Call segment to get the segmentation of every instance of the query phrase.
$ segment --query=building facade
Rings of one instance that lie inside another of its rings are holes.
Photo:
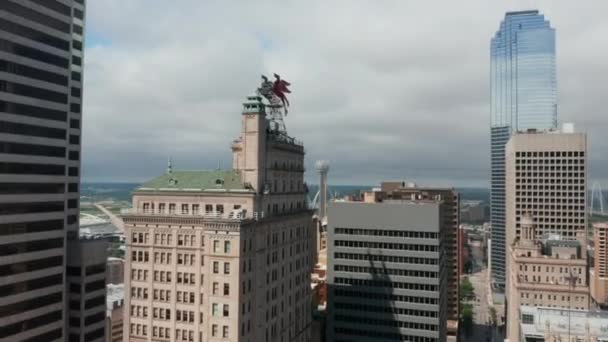
[[[0,339],[14,341],[33,339],[43,341],[63,341],[67,340],[66,275],[67,238],[77,239],[79,190],[84,28],[85,0],[5,0],[0,2],[0,179],[0,322]]]
[[[287,341],[310,341],[311,311],[310,274],[312,270],[312,254],[316,251],[313,238],[312,217],[306,201],[307,188],[303,181],[304,148],[302,144],[284,134],[271,130],[261,98],[252,95],[244,104],[240,137],[233,141],[233,170],[175,171],[170,166],[165,174],[144,184],[135,191],[133,197],[133,213],[123,216],[127,240],[127,256],[125,268],[125,341]]]
[[[105,342],[123,342],[123,333],[124,327],[123,323],[124,303],[124,284],[117,285],[113,284],[107,285],[106,308]]]
[[[82,238],[78,239],[69,239],[68,246],[67,276],[68,294],[68,342],[99,342],[104,341],[105,331],[106,303],[106,264],[108,241],[102,238]]]
[[[521,216],[527,211],[533,218],[537,236],[542,237],[545,233],[557,234],[565,239],[575,239],[586,236],[587,218],[586,213],[587,181],[586,152],[587,148],[586,135],[582,133],[574,133],[570,128],[562,131],[540,132],[532,131],[513,135],[506,147],[506,184],[507,196],[506,201],[507,225],[506,238],[509,245],[519,236]]]
[[[505,146],[512,132],[530,129],[552,129],[557,127],[557,103],[555,49],[555,31],[547,20],[537,11],[507,12],[498,30],[491,40],[490,49],[491,68],[490,75],[491,109],[491,205],[490,212],[492,228],[492,266],[493,278],[498,285],[504,284],[506,269],[506,236],[505,229],[506,223],[505,210]]]
[[[448,284],[451,284],[447,289],[448,302],[447,307],[448,319],[457,324],[459,317],[459,289],[461,270],[459,266],[462,262],[461,248],[459,248],[460,242],[459,228],[460,224],[460,198],[458,193],[454,188],[420,187],[413,183],[403,182],[381,182],[381,190],[385,195],[387,199],[393,199],[438,200],[442,201],[445,206],[442,233],[444,238],[445,252],[445,261],[448,272]]]
[[[594,304],[600,307],[604,308],[608,307],[608,261],[607,257],[608,241],[608,223],[593,223],[594,235],[594,262],[593,267],[590,271],[590,282],[591,294]]]
[[[589,310],[589,289],[587,275],[587,262],[585,245],[577,240],[563,240],[558,234],[543,240],[537,238],[537,230],[532,216],[524,214],[520,222],[520,233],[509,249],[509,276],[507,293],[508,297],[507,318],[507,337],[510,342],[526,341],[519,338],[522,334],[520,318],[524,307],[541,307],[580,310]]]
[[[448,275],[445,259],[444,235],[442,231],[445,207],[441,201],[413,200],[388,200],[381,202],[364,201],[354,202],[333,202],[328,205],[328,272],[327,276],[328,300],[327,341],[384,341],[389,340],[412,341],[445,341],[447,337],[447,281]]]

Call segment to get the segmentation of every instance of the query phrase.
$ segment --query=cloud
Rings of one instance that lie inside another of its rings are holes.
[[[83,148],[83,174],[85,180],[146,180],[164,171],[167,157],[172,155],[176,169],[215,168],[219,160],[225,166],[231,165],[230,142],[239,134],[241,102],[259,85],[259,74],[277,72],[292,83],[292,107],[286,122],[290,134],[305,142],[308,169],[312,171],[315,159],[331,160],[330,180],[335,184],[377,184],[381,179],[408,178],[421,183],[464,186],[489,183],[489,41],[507,10],[539,8],[557,30],[559,121],[572,121],[589,134],[591,178],[606,180],[608,140],[603,137],[608,125],[603,99],[608,68],[606,64],[608,24],[603,18],[608,2],[597,0],[574,5],[568,1],[511,1],[509,5],[481,0],[461,2],[441,1],[424,2],[324,1],[288,2],[270,1],[232,2],[181,0],[178,6],[162,0],[91,0],[87,12],[89,39],[86,51]],[[315,183],[317,175],[309,171],[306,178]]]

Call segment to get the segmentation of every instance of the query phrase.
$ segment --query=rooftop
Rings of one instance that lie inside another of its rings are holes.
[[[523,335],[528,336],[544,336],[548,328],[551,334],[560,334],[564,336],[569,332],[573,335],[586,335],[588,330],[590,335],[598,336],[598,341],[608,341],[608,313],[604,312],[597,312],[581,310],[573,310],[554,308],[537,307],[521,306],[522,319],[521,327]]]
[[[107,315],[110,315],[112,310],[117,307],[121,307],[123,305],[124,295],[124,284],[108,284],[106,287],[106,304],[107,312],[106,310]]]
[[[236,170],[211,170],[189,171],[172,171],[172,170],[141,185],[135,192],[159,191],[209,192],[216,191],[250,191],[242,182],[240,172]]]

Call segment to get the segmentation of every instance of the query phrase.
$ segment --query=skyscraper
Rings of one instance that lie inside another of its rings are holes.
[[[132,213],[124,216],[127,241],[127,257],[125,271],[125,340],[217,341],[310,341],[311,311],[310,274],[312,270],[312,253],[316,252],[313,241],[312,214],[306,203],[307,189],[303,181],[304,147],[301,143],[271,128],[266,107],[259,96],[250,96],[244,104],[240,137],[232,142],[233,166],[232,170],[175,171],[170,164],[165,174],[145,183],[134,192]]]
[[[85,0],[2,0],[0,4],[0,326],[0,339],[14,341],[65,341],[67,320],[65,275],[66,271],[67,238],[77,238],[80,162],[82,77]]]
[[[493,276],[497,284],[505,284],[505,171],[504,150],[511,133],[532,128],[541,130],[557,128],[556,68],[555,61],[555,31],[538,11],[507,12],[495,35],[491,40],[491,168],[491,200],[492,250],[491,260]]]

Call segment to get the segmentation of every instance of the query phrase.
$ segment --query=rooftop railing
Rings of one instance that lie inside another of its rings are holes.
[[[168,216],[201,218],[214,219],[243,220],[259,220],[264,218],[265,216],[263,211],[259,212],[249,212],[245,210],[237,210],[228,212],[208,211],[192,211],[170,210],[147,209],[131,208],[121,210],[121,215],[136,215],[159,216]]]

